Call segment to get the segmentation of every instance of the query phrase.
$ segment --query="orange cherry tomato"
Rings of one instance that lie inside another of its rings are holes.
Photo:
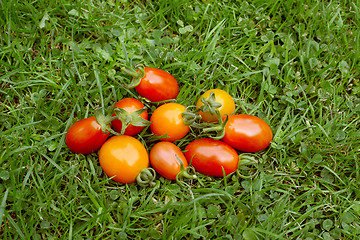
[[[124,98],[117,102],[114,106],[115,109],[115,107],[120,108],[125,110],[130,114],[141,109],[145,107],[142,102],[136,99],[132,98]],[[127,135],[133,136],[141,132],[144,128],[144,126],[135,126],[131,124],[130,125],[126,127],[124,134]],[[122,128],[122,123],[120,120],[116,119],[111,122],[112,126],[115,131],[120,133]],[[140,115],[143,119],[148,120],[148,115],[147,111],[142,112]]]
[[[271,142],[273,137],[273,133],[270,127],[265,121],[258,117],[251,115],[239,114],[241,115],[231,115],[225,127],[225,134],[222,140],[227,143],[234,148],[240,151],[247,152],[257,152],[262,150],[269,146]]]
[[[134,137],[125,135],[119,136],[113,136],[107,141],[102,146],[99,151],[99,159],[100,165],[107,176],[112,177],[112,179],[120,183],[126,184],[135,182],[137,177],[141,171],[149,166],[149,158],[148,153],[146,149],[142,143]]]
[[[150,157],[150,163],[153,168],[161,175],[166,178],[171,180],[175,180],[178,173],[182,170],[180,162],[181,161],[184,169],[189,165],[181,149],[177,147],[174,143],[170,142],[157,142],[152,148],[149,155]]]
[[[210,138],[204,138],[195,140],[188,145],[185,149],[185,156],[187,160],[195,169],[197,171],[205,175],[217,177],[221,177],[229,174],[235,171],[238,167],[239,157],[235,149],[234,149],[229,145],[219,140],[215,140]]]
[[[65,140],[66,144],[71,151],[75,153],[88,154],[97,151],[101,147],[108,137],[110,133],[103,133],[101,129],[101,125],[97,122],[94,116],[88,118],[79,120],[72,125],[68,130],[66,134]]]
[[[209,98],[211,92],[213,92],[215,96],[215,101],[221,104],[221,106],[215,109],[219,110],[220,114],[221,115],[223,120],[226,118],[225,114],[230,115],[235,111],[235,104],[234,100],[231,96],[230,94],[223,90],[219,89],[213,89],[206,91],[198,100],[195,106],[201,107],[205,104],[200,100],[203,98]],[[207,122],[217,122],[219,117],[215,114],[211,114],[211,112],[206,112],[200,111],[199,114],[202,118],[202,121]]]
[[[163,135],[167,134],[169,136],[160,140],[166,140],[172,142],[180,139],[184,137],[190,130],[189,126],[185,125],[182,115],[182,113],[186,111],[186,107],[180,104],[176,103],[167,103],[155,109],[150,119],[151,123],[150,128],[153,134],[158,135]]]

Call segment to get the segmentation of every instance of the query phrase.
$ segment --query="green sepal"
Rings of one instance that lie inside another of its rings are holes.
[[[130,125],[142,127],[150,126],[151,122],[141,117],[140,115],[148,109],[145,107],[141,109],[135,111],[131,113],[128,112],[124,109],[115,107],[114,109],[113,107],[113,113],[116,115],[112,117],[112,120],[118,119],[122,122],[122,126],[121,133],[119,134],[124,134],[126,128]]]
[[[201,116],[197,114],[200,112],[200,108],[196,106],[188,106],[185,111],[185,112],[182,113],[182,117],[185,125],[197,128],[202,128],[202,125],[196,122],[201,120]],[[191,108],[194,108],[192,111]]]
[[[102,108],[97,109],[95,112],[95,117],[96,121],[100,124],[102,132],[108,134],[106,133],[111,133],[115,135],[121,135],[112,129],[110,124],[113,119],[112,116],[112,108],[110,107],[105,111],[105,115]]]
[[[137,65],[134,67],[138,69],[138,71],[135,70],[127,66],[123,66],[121,69],[124,73],[131,76],[132,78],[131,82],[127,85],[123,86],[127,89],[131,89],[134,88],[139,85],[142,79],[145,75],[144,65]]]
[[[223,121],[220,113],[217,109],[216,112],[216,113],[218,117],[218,123],[217,123],[212,126],[204,128],[203,130],[208,136],[209,137],[216,140],[219,140],[223,138],[225,134],[225,127],[228,121],[228,115],[226,115],[226,117],[224,121]],[[216,134],[215,136],[211,135],[210,132],[215,132]]]
[[[210,112],[211,115],[215,115],[218,108],[219,108],[223,105],[222,104],[216,101],[215,94],[214,92],[210,92],[210,94],[208,98],[201,98],[201,102],[204,104],[200,107],[202,112]]]

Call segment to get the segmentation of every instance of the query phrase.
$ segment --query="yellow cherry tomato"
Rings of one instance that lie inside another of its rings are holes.
[[[214,94],[214,98],[215,102],[219,103],[222,105],[219,107],[214,107],[216,108],[212,111],[218,110],[223,120],[226,118],[226,114],[231,115],[235,110],[235,104],[234,100],[231,96],[230,94],[223,90],[219,89],[212,89],[207,91],[197,100],[196,106],[200,107],[204,107],[204,102],[203,104],[202,98],[210,100],[209,98],[212,91]],[[218,121],[218,117],[216,113],[212,114],[211,111],[200,111],[199,114],[202,118],[202,121],[207,122],[216,122]],[[212,104],[210,101],[210,109]]]

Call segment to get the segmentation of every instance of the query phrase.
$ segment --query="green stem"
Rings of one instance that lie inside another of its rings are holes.
[[[109,114],[109,108],[104,115],[103,110],[104,109],[100,108],[95,111],[95,118],[97,122],[101,125],[101,129],[103,133],[111,133],[115,135],[121,135],[112,129],[110,124],[113,119],[112,116],[112,114]]]
[[[215,139],[215,140],[219,140],[223,138],[225,134],[225,127],[228,121],[228,115],[226,115],[226,117],[225,121],[223,121],[220,113],[217,109],[216,112],[216,113],[218,117],[218,123],[214,125],[203,129],[204,132],[207,133],[209,137]],[[213,136],[209,134],[211,132],[215,132],[216,134],[217,135]]]
[[[197,179],[196,171],[195,170],[192,166],[189,166],[183,169],[177,174],[176,179],[177,182],[181,180],[182,179],[186,178],[187,179]]]
[[[179,185],[184,186],[185,182],[183,180],[184,178],[191,179],[197,179],[196,171],[195,170],[192,166],[187,166],[185,169],[183,163],[177,155],[175,155],[180,165],[180,171],[176,176],[176,181]]]
[[[256,166],[259,162],[259,160],[255,158],[257,157],[257,156],[253,154],[240,154],[239,157],[239,161],[238,168],[236,171],[239,176],[244,179],[248,179],[252,178],[257,175],[259,171],[257,167]],[[249,175],[244,175],[240,173],[240,170],[252,170],[249,168],[245,166],[249,166],[250,165],[254,166],[256,167],[256,171],[253,174]]]
[[[138,175],[136,179],[139,186],[144,187],[149,187],[147,186],[154,187],[156,186],[155,177],[156,179],[156,173],[154,169],[152,168],[144,168],[146,169],[142,169],[140,173]]]
[[[200,112],[200,108],[194,105],[193,105],[186,107],[186,108],[185,112],[182,113],[182,117],[185,125],[197,128],[202,128],[201,124],[196,122],[201,120],[201,116],[197,114]]]
[[[241,166],[252,165],[256,165],[260,162],[255,158],[256,156],[257,155],[249,154],[240,154],[239,157],[239,166],[238,164],[239,168]]]
[[[127,85],[124,87],[128,89],[134,88],[139,85],[142,79],[145,75],[144,65],[136,65],[135,67],[139,70],[137,71],[127,66],[122,67],[121,70],[126,74],[131,76],[132,78],[131,82]]]
[[[237,174],[242,178],[245,179],[249,179],[254,177],[258,174],[259,170],[256,170],[256,172],[250,175],[244,175],[239,172],[239,170],[236,170]]]

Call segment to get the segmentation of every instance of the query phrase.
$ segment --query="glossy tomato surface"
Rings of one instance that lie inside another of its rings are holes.
[[[225,143],[221,141],[208,138],[201,138],[203,139],[198,139],[190,143],[185,149],[185,156],[187,160],[195,169],[197,171],[205,175],[217,177],[221,177],[229,174],[237,170],[239,159],[237,152],[232,147]]]
[[[114,106],[115,109],[115,107],[120,108],[125,110],[129,113],[132,113],[145,107],[142,102],[136,99],[132,98],[124,98],[117,102]],[[133,136],[141,132],[144,128],[143,126],[134,126],[130,124],[125,130],[124,134],[127,135]],[[122,123],[120,120],[116,119],[111,122],[112,126],[115,131],[120,133],[122,128]],[[147,111],[142,112],[140,115],[143,119],[148,120],[148,115]]]
[[[228,121],[225,127],[225,135],[222,140],[227,143],[234,148],[241,151],[246,152],[257,152],[263,150],[270,145],[273,137],[272,131],[269,125],[265,121],[258,117],[251,115],[239,114],[241,115],[234,115],[230,116]]]
[[[209,98],[211,92],[215,93],[215,101],[221,104],[221,107],[217,108],[219,111],[222,117],[223,121],[226,117],[225,115],[231,115],[235,110],[235,104],[234,100],[231,96],[230,94],[223,90],[219,89],[212,89],[207,91],[197,100],[196,106],[200,107],[204,105],[202,101],[200,100],[203,98]],[[204,112],[200,111],[199,114],[202,118],[202,121],[207,122],[216,122],[218,121],[218,117],[215,113],[213,116],[210,112]]]
[[[143,97],[153,102],[158,102],[176,98],[179,92],[179,86],[176,79],[169,73],[163,70],[149,67],[144,67],[145,75],[141,80],[140,84],[135,87],[135,90]]]
[[[153,134],[158,135],[163,135],[167,134],[168,137],[161,140],[173,141],[178,140],[184,137],[190,130],[189,126],[186,126],[183,119],[182,114],[186,109],[186,107],[180,104],[174,103],[169,103],[162,105],[155,110],[152,115],[150,119],[151,123],[150,128]]]
[[[146,149],[142,143],[134,137],[125,135],[119,136],[113,136],[107,141],[102,146],[99,151],[99,159],[100,165],[107,176],[112,177],[112,179],[120,183],[132,183],[136,181],[136,178],[142,169],[149,167],[149,157]]]
[[[161,175],[166,178],[171,180],[175,180],[178,173],[182,170],[180,162],[181,161],[184,169],[189,165],[181,149],[171,142],[157,142],[152,148],[149,155],[150,157],[150,163],[153,168]]]
[[[71,151],[75,153],[89,154],[96,151],[101,147],[108,137],[109,133],[106,134],[102,132],[100,124],[96,120],[94,116],[88,118],[79,120],[72,125],[68,130],[66,134],[65,140],[66,144]]]

